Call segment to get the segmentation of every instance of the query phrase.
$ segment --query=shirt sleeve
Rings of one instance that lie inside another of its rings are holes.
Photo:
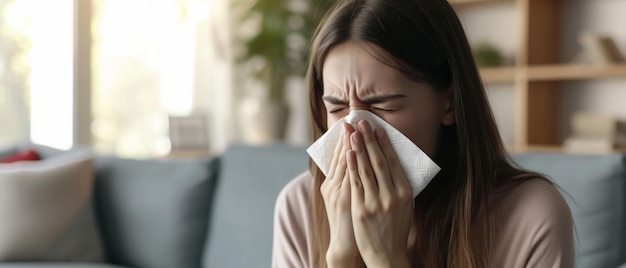
[[[273,242],[272,265],[273,268],[301,268],[310,267],[310,257],[312,253],[312,233],[310,211],[310,177],[307,173],[298,177],[285,186],[279,195],[276,202],[274,216],[274,227]]]
[[[530,249],[528,261],[525,267],[542,267],[565,268],[574,267],[574,261],[575,257],[573,221],[569,207],[559,192],[552,186],[548,186],[553,189],[545,189],[552,192],[538,198],[543,200],[543,207],[537,207],[536,220],[537,224],[532,234],[533,242],[533,247]]]
[[[569,207],[560,193],[553,185],[544,179],[532,179],[517,186],[512,190],[505,193],[497,202],[498,237],[494,249],[494,267],[528,267],[565,268],[574,267],[575,252],[574,247],[573,219]]]

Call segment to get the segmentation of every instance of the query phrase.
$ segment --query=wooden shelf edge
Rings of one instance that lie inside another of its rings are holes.
[[[570,64],[558,64],[554,65],[537,65],[528,67],[528,77],[529,81],[547,81],[570,80],[579,80],[605,78],[626,78],[626,64],[606,65],[592,65]]]
[[[563,64],[556,64],[552,65],[536,65],[518,68],[512,67],[479,68],[484,83],[510,83],[514,82],[517,73],[525,70],[527,74],[527,78],[529,82],[552,81],[587,80],[591,79],[614,78],[626,78],[626,64],[602,65]]]
[[[529,145],[523,147],[507,146],[506,148],[509,153],[547,153],[570,154],[574,154],[595,155],[599,155],[610,154],[615,153],[626,154],[626,148],[622,148],[614,149],[608,152],[595,152],[591,151],[587,152],[574,152],[568,151],[563,147],[559,145]]]
[[[493,68],[480,68],[481,77],[484,83],[510,83],[514,82],[517,71],[515,67],[497,67]]]
[[[477,4],[488,3],[514,3],[514,0],[448,0],[449,3],[455,8],[459,8]]]

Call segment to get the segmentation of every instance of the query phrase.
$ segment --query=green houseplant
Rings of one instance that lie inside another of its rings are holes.
[[[260,63],[252,72],[255,78],[263,84],[263,104],[255,104],[259,109],[249,112],[257,118],[249,120],[263,127],[273,128],[272,133],[266,134],[270,140],[283,140],[288,116],[288,110],[285,98],[285,83],[291,77],[303,77],[306,69],[307,57],[307,49],[316,27],[319,23],[334,1],[327,0],[234,0],[234,12],[239,24],[248,26],[252,25],[253,30],[249,30],[247,34],[236,35],[236,42],[241,46],[240,52],[236,54],[238,65],[244,65],[253,62]],[[258,134],[260,130],[249,130]],[[265,111],[256,111],[264,107]],[[247,106],[254,106],[248,102]]]

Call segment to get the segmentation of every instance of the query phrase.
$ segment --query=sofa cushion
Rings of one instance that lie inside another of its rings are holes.
[[[547,154],[534,153],[513,155],[513,159],[523,168],[544,174],[554,181],[562,190],[572,212],[575,225],[578,255],[577,263],[582,267],[616,267],[625,261],[626,221],[625,217],[626,209],[626,174],[623,156],[618,154],[608,155],[581,155]]]
[[[79,261],[88,262],[101,261],[104,255],[99,233],[95,222],[91,204],[93,184],[93,156],[87,151],[74,151],[36,162],[23,162],[8,164],[0,164],[0,220],[0,261]]]
[[[276,199],[283,186],[296,176],[306,170],[308,166],[308,156],[303,147],[293,147],[285,145],[274,145],[258,147],[239,145],[233,145],[227,149],[222,156],[220,174],[213,203],[213,207],[204,261],[204,268],[242,268],[271,267],[273,220],[273,212]]]
[[[133,160],[102,156],[97,159],[96,202],[109,259],[111,263],[132,267],[169,268],[175,267],[196,268],[201,266],[202,249],[206,235],[207,222],[217,164],[214,158],[179,160]]]

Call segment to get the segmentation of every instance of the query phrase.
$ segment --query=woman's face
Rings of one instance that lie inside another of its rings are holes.
[[[454,112],[450,88],[444,92],[435,91],[428,83],[419,83],[410,79],[394,68],[382,62],[378,58],[389,58],[388,54],[382,49],[372,44],[352,41],[341,44],[331,49],[325,60],[323,68],[323,98],[327,113],[327,123],[329,127],[348,114],[350,110],[367,110],[375,114],[396,128],[433,159],[436,150],[437,140],[441,124],[449,125],[454,123]]]

